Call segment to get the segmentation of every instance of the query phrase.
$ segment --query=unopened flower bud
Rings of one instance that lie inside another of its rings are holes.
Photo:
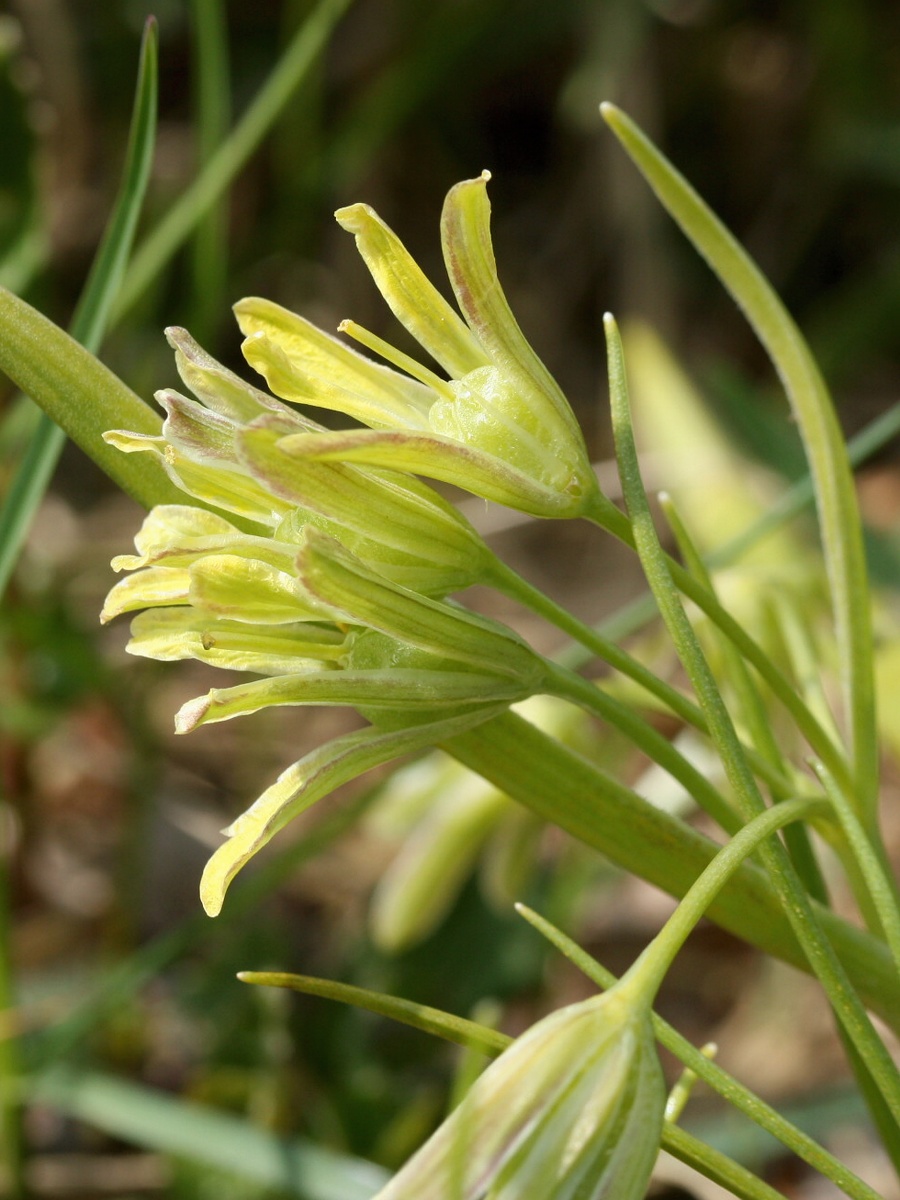
[[[606,993],[552,1013],[519,1037],[479,1078],[450,1117],[374,1199],[381,1200],[475,1200],[642,1200],[660,1145],[666,1089],[653,1038],[649,1005],[645,992],[626,978]]]

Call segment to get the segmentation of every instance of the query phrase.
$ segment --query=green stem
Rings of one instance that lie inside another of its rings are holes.
[[[660,702],[673,714],[706,736],[709,732],[707,721],[700,707],[686,695],[659,677],[600,631],[586,625],[498,559],[492,569],[492,584],[499,590],[541,616],[584,646],[609,666],[631,680]],[[753,766],[778,797],[789,794],[790,783],[779,764],[754,755]],[[580,693],[577,703],[581,703],[584,693]],[[577,676],[569,674],[568,678],[573,681]]]
[[[643,485],[632,431],[622,345],[613,318],[606,316],[613,429],[620,474],[636,547],[662,616],[708,720],[712,736],[742,812],[748,821],[765,806],[711,671],[688,618],[655,529]],[[868,1068],[898,1124],[900,1120],[900,1073],[876,1032],[852,984],[819,925],[809,899],[782,845],[768,842],[760,848],[760,858],[779,895],[785,913],[837,1015]]]
[[[731,564],[786,522],[799,514],[812,503],[814,496],[811,478],[807,474],[784,491],[764,515],[754,522],[744,531],[709,553],[704,560],[711,569]],[[851,439],[847,445],[848,457],[852,466],[859,466],[900,432],[900,404],[896,404]],[[609,640],[618,641],[637,632],[658,614],[652,594],[645,592],[597,625],[595,631]],[[569,646],[557,658],[572,667],[579,667],[585,660],[584,651],[578,646]]]
[[[875,712],[873,649],[867,567],[854,482],[840,428],[828,390],[806,342],[774,290],[752,260],[694,190],[626,115],[611,105],[603,105],[604,118],[681,229],[706,260],[743,311],[769,355],[783,383],[806,450],[817,503],[823,552],[830,586],[844,694],[844,709],[851,726],[851,757],[854,767],[854,795],[867,828],[875,825],[879,766]]]
[[[663,1128],[661,1143],[663,1149],[673,1156],[742,1200],[785,1200],[784,1193],[778,1192],[752,1172],[722,1153],[675,1125],[666,1124]],[[876,1197],[874,1192],[866,1200]]]
[[[781,762],[783,757],[776,742],[770,721],[758,689],[745,661],[730,641],[719,633],[718,641],[724,660],[723,674],[731,683],[740,705],[741,718],[749,733],[750,740],[760,754],[773,764]],[[686,568],[711,595],[716,595],[716,590],[711,576],[671,497],[667,494],[660,494],[658,499]]]
[[[728,639],[719,632],[718,643],[724,660],[723,673],[734,689],[742,720],[758,755],[775,768],[781,766],[784,760],[774,735],[771,722],[757,684],[745,661]],[[805,826],[792,824],[786,832],[785,842],[796,868],[808,891],[819,900],[827,900],[827,888]],[[687,569],[713,595],[717,595],[714,582],[672,499],[661,493],[659,500]]]
[[[638,748],[679,782],[701,809],[713,817],[726,832],[732,833],[741,827],[741,819],[728,801],[703,773],[691,764],[676,748],[671,741],[626,705],[606,693],[591,682],[563,668],[547,663],[547,690],[552,694],[571,701],[619,730]]]
[[[847,764],[839,750],[782,673],[754,640],[708,590],[677,562],[664,555],[671,577],[677,588],[701,610],[732,643],[757,672],[780,702],[793,718],[798,729],[816,754],[843,784],[850,784]],[[632,526],[625,514],[607,503],[585,516],[632,549],[636,549]],[[658,613],[658,605],[653,603],[653,611]]]
[[[512,1044],[512,1038],[476,1022],[392,996],[317,978],[280,973],[256,972],[240,972],[238,977],[244,982],[257,985],[287,988],[362,1008],[463,1046],[471,1053],[496,1057]],[[662,1144],[665,1149],[709,1178],[733,1190],[734,1194],[753,1200],[783,1200],[782,1196],[763,1184],[748,1170],[721,1153],[671,1124],[666,1124],[662,1134]],[[870,1191],[848,1192],[855,1200],[877,1200]]]
[[[680,1075],[671,1089],[667,1098],[664,1116],[667,1123],[676,1124],[680,1121],[697,1084],[698,1078],[695,1072],[690,1068],[684,1067]],[[702,1047],[700,1052],[706,1057],[713,1058],[718,1051],[717,1043],[709,1042]]]
[[[453,757],[539,816],[599,851],[617,865],[674,896],[683,896],[720,847],[680,820],[659,810],[603,769],[547,735],[514,712],[506,712],[441,744]],[[751,863],[746,863],[713,903],[709,917],[744,940],[808,973],[810,965],[767,877]],[[817,917],[867,1002],[891,1027],[900,1031],[900,1000],[893,965],[882,941],[817,906]]]
[[[853,806],[822,763],[814,760],[812,766],[820,780],[842,827],[848,845],[859,868],[900,980],[900,914],[898,910],[897,895],[890,872],[868,838],[864,827]]]
[[[813,642],[812,633],[806,614],[801,612],[794,598],[778,592],[767,596],[769,611],[786,650],[787,666],[796,682],[797,689],[809,709],[835,742],[840,736],[826,696],[820,669],[821,657]]]
[[[798,688],[811,711],[817,714],[824,727],[834,728],[818,667],[818,657],[812,644],[811,632],[805,617],[787,597],[777,594],[768,598],[768,607],[784,645],[794,678],[798,681]],[[834,828],[832,846],[840,859],[853,895],[868,928],[878,935],[880,924],[865,883],[860,873],[859,866],[839,828]],[[831,831],[825,830],[826,839]]]
[[[555,626],[604,662],[637,684],[683,721],[706,734],[706,722],[701,710],[690,698],[654,673],[602,632],[585,624],[543,592],[531,584],[499,558],[492,565],[491,584],[504,594],[520,603]]]
[[[829,793],[840,811],[846,837],[837,839],[837,848],[866,923],[874,933],[891,928],[895,964],[900,946],[900,925],[895,894],[854,810],[822,766],[820,773],[830,781]],[[809,632],[792,605],[778,595],[772,598],[787,642],[795,676],[806,684],[802,689],[807,704],[826,726],[831,715],[824,697],[811,645]],[[845,1031],[839,1027],[842,1042],[885,1148],[897,1171],[900,1167],[900,1131],[870,1073]],[[744,718],[751,726],[757,746],[769,755],[778,754],[757,691],[742,659],[728,643],[723,645],[729,675],[740,687]],[[827,903],[827,889],[804,824],[793,823],[785,829],[785,842],[800,876],[811,895]],[[713,583],[672,503],[660,498],[686,565],[702,584],[713,590]]]
[[[849,1168],[808,1135],[731,1076],[654,1012],[652,1022],[657,1040],[687,1068],[730,1104],[779,1141],[814,1169],[837,1184],[852,1200],[881,1200],[871,1187],[858,1178]],[[617,978],[547,920],[521,903],[516,910],[601,989],[607,990],[618,982]]]
[[[629,976],[633,974],[655,995],[673,960],[691,932],[706,913],[712,901],[739,866],[768,840],[773,833],[795,821],[829,812],[830,805],[822,798],[808,797],[785,801],[759,814],[741,829],[715,857],[684,896],[675,911],[628,972]]]

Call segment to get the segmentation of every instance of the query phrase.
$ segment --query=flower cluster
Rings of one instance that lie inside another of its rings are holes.
[[[251,298],[236,305],[247,361],[265,377],[272,394],[253,387],[212,359],[180,328],[167,331],[188,396],[169,390],[156,396],[167,415],[158,436],[115,431],[105,436],[122,451],[155,454],[187,502],[152,509],[135,539],[136,553],[112,561],[125,574],[108,595],[101,619],[134,612],[129,651],[164,661],[189,658],[253,675],[248,682],[213,690],[185,704],[175,718],[179,733],[275,705],[350,705],[368,720],[368,727],[329,742],[291,766],[234,822],[204,871],[200,895],[207,913],[216,915],[235,874],[288,820],[340,784],[381,763],[441,742],[553,687],[547,663],[510,629],[461,607],[451,596],[477,582],[503,586],[505,570],[462,516],[419,476],[456,484],[477,495],[544,517],[591,515],[602,502],[575,418],[558,388],[526,342],[502,295],[492,254],[485,175],[451,189],[441,223],[446,263],[462,319],[428,282],[393,233],[363,204],[340,210],[337,220],[351,232],[387,303],[449,378],[440,377],[349,321],[341,329],[391,364],[381,365],[273,303]],[[481,1076],[457,1110],[383,1191],[383,1200],[455,1196],[466,1200],[608,1195],[634,1200],[643,1194],[659,1142],[665,1092],[650,1025],[648,992],[637,977],[596,998],[551,1014],[521,1037]],[[496,815],[498,798],[492,793],[461,814],[453,796],[454,822],[464,841],[473,842]],[[283,400],[344,413],[364,426],[334,433],[286,404]],[[408,872],[395,896],[394,937],[409,936],[415,886]]]
[[[159,436],[112,430],[105,438],[122,451],[154,453],[187,502],[153,509],[136,538],[136,554],[116,557],[113,568],[128,573],[108,595],[101,619],[134,611],[130,652],[163,660],[190,658],[256,676],[248,682],[213,690],[185,705],[175,718],[178,732],[277,705],[350,705],[371,722],[368,729],[337,739],[287,769],[234,824],[204,873],[200,895],[209,914],[218,913],[233,874],[286,822],[337,785],[376,765],[441,741],[542,690],[544,663],[512,630],[462,608],[449,597],[475,583],[495,583],[503,569],[468,522],[419,475],[457,484],[476,494],[547,518],[588,513],[600,496],[577,423],[563,396],[522,335],[499,286],[491,245],[485,176],[453,187],[445,204],[441,231],[447,267],[463,318],[440,296],[387,226],[365,204],[339,210],[338,221],[355,234],[360,252],[391,309],[449,375],[446,380],[348,321],[341,328],[392,365],[382,364],[273,303],[249,298],[236,305],[247,360],[268,382],[270,393],[252,386],[208,356],[183,329],[166,331],[189,397],[171,389],[156,394],[166,416]],[[334,433],[284,401],[345,413],[365,426]]]

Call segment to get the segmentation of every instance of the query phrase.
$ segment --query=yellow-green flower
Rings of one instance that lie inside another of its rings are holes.
[[[446,266],[464,321],[423,274],[396,236],[367,205],[357,204],[337,211],[338,223],[356,235],[358,248],[392,311],[450,377],[445,379],[348,320],[340,328],[400,369],[396,370],[374,362],[296,315],[265,299],[244,299],[235,306],[248,362],[263,374],[275,394],[292,401],[333,409],[356,419],[368,428],[325,433],[301,432],[284,437],[282,449],[307,460],[365,464],[444,480],[482,496],[542,517],[573,517],[591,511],[601,500],[578,424],[566,399],[521,332],[500,287],[492,249],[485,175],[456,185],[446,197],[442,221],[442,239]]]
[[[163,660],[193,658],[218,666],[252,673],[260,677],[226,688],[216,688],[184,705],[176,716],[176,730],[184,734],[202,723],[225,720],[281,705],[340,705],[356,707],[373,726],[325,745],[287,769],[228,831],[229,839],[211,858],[201,884],[201,899],[211,916],[220,910],[228,885],[240,867],[290,819],[340,784],[375,766],[432,745],[487,719],[540,687],[543,676],[542,660],[506,628],[445,601],[426,596],[385,578],[320,529],[308,524],[293,543],[243,531],[223,517],[198,507],[161,506],[150,513],[136,539],[137,555],[119,556],[113,565],[133,572],[111,590],[103,610],[103,620],[140,609],[133,621],[129,652]]]
[[[378,1194],[375,1200],[614,1200],[642,1200],[660,1145],[666,1090],[652,1034],[649,1003],[640,982],[626,978],[608,992],[550,1014],[522,1035],[481,1075],[451,1116]]]

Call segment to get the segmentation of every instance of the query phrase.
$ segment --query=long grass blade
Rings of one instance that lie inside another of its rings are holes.
[[[225,18],[225,6],[222,0],[192,0],[192,15],[195,71],[193,85],[197,150],[201,173],[227,138],[231,109],[227,30]],[[191,324],[194,335],[201,343],[215,325],[225,292],[228,269],[228,206],[223,197],[213,204],[197,226],[192,248],[192,296],[194,313]]]
[[[378,1165],[322,1148],[302,1139],[279,1137],[246,1121],[197,1103],[185,1101],[99,1072],[75,1072],[59,1068],[36,1077],[27,1088],[28,1099],[51,1107],[132,1144],[209,1166],[278,1190],[278,1194],[310,1200],[368,1200],[386,1181],[387,1175]]]
[[[351,0],[322,0],[294,37],[283,56],[225,142],[136,252],[126,281],[117,299],[115,312],[118,318],[134,304],[223,193],[257,147],[321,53],[334,26]]]
[[[124,274],[150,172],[155,141],[158,78],[156,22],[151,19],[147,23],[142,41],[136,92],[122,181],[119,193],[72,321],[71,336],[90,350],[96,350],[108,322],[111,306]],[[27,450],[11,483],[0,513],[0,597],[4,592],[32,517],[46,490],[65,441],[65,432],[44,412],[38,418]]]

